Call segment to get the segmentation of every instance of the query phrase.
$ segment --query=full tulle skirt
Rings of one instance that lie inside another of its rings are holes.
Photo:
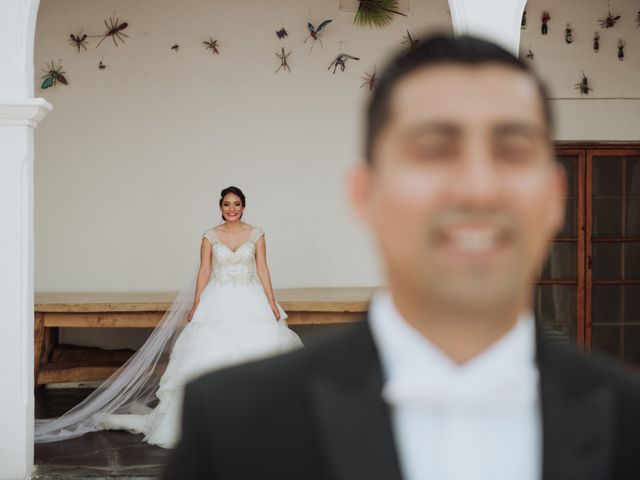
[[[200,301],[191,321],[186,325],[174,344],[167,367],[160,381],[156,395],[159,401],[154,409],[140,405],[137,412],[130,414],[108,414],[99,419],[98,428],[124,430],[144,434],[146,442],[166,448],[172,448],[179,439],[183,390],[186,383],[210,371],[292,350],[302,346],[301,340],[287,325],[286,314],[279,304],[280,320],[276,319],[261,284],[239,285],[221,284],[208,284],[201,294]]]

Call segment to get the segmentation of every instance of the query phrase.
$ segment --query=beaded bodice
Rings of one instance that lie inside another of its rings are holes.
[[[228,246],[218,239],[216,230],[213,227],[204,232],[203,237],[207,238],[212,245],[212,272],[208,282],[220,285],[232,284],[230,285],[248,285],[260,283],[257,273],[255,260],[256,246],[257,240],[265,233],[258,227],[252,227],[252,231],[249,239],[235,250],[231,250]]]

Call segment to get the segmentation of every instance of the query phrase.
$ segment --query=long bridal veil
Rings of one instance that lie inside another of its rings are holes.
[[[198,267],[198,262],[191,268],[190,278],[186,287],[179,293],[146,342],[129,360],[105,381],[83,401],[58,418],[36,420],[34,442],[43,443],[69,439],[97,430],[102,416],[108,414],[139,413],[153,406],[157,399],[155,395],[162,375],[166,367],[174,343],[187,322],[187,317],[193,305]]]

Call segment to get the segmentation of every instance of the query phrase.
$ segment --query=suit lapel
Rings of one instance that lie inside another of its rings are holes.
[[[611,477],[614,433],[614,398],[612,388],[605,384],[589,384],[590,380],[582,377],[578,367],[573,369],[565,364],[569,357],[559,355],[554,358],[553,345],[546,345],[545,340],[538,338],[538,358],[541,376],[540,382],[543,426],[543,480],[603,480]]]
[[[312,378],[307,385],[316,429],[326,460],[328,477],[337,480],[401,480],[401,474],[390,419],[390,410],[381,397],[383,378],[380,362],[367,322],[362,322],[356,329],[348,346],[335,354],[335,364],[332,372]],[[611,477],[615,418],[614,413],[614,392],[609,385],[592,381],[590,376],[582,375],[579,362],[571,362],[574,367],[567,365],[570,355],[563,355],[558,347],[539,337],[537,355],[540,372],[543,454],[543,480],[603,480]]]
[[[335,366],[334,373],[315,377],[309,382],[308,387],[317,432],[324,451],[329,478],[339,480],[397,480],[401,478],[391,426],[389,409],[380,396],[383,383],[382,372],[376,349],[367,323],[363,322],[356,330],[350,347],[345,350],[345,355],[336,354],[336,361],[343,364]]]

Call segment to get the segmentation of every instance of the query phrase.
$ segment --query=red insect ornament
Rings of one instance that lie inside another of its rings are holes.
[[[550,12],[544,11],[542,15],[541,22],[542,20],[541,31],[542,35],[547,35],[548,31],[548,23],[551,18],[551,17],[549,13]]]
[[[115,46],[118,47],[117,39],[118,40],[125,44],[124,37],[129,38],[129,36],[123,32],[128,26],[127,22],[120,23],[118,18],[110,17],[108,21],[106,20],[104,21],[107,31],[102,35],[91,35],[91,37],[101,37],[102,39],[96,46],[97,49],[102,42],[106,39],[110,37],[113,41]]]

